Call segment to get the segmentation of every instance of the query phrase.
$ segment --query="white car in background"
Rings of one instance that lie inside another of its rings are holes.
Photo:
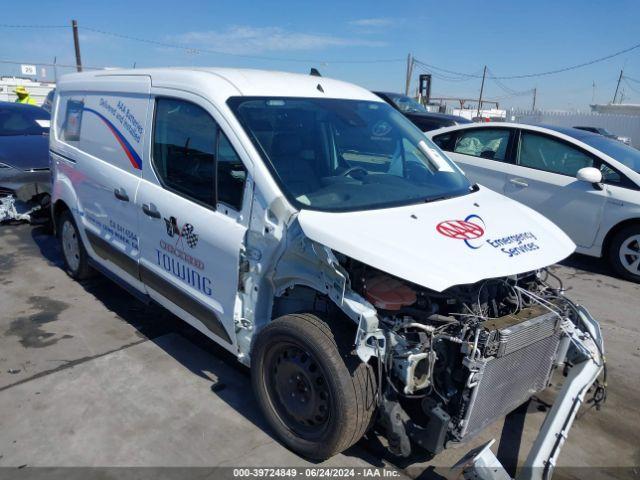
[[[463,125],[436,130],[427,134],[439,146],[462,168],[471,180],[520,202],[540,212],[562,228],[577,245],[577,253],[607,258],[614,270],[627,279],[640,282],[640,151],[607,137],[572,128],[502,123],[501,124]]]

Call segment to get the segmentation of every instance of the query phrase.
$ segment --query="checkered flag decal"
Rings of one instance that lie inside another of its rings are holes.
[[[194,228],[191,224],[187,223],[182,227],[181,236],[187,243],[190,248],[194,248],[197,245],[199,238],[198,234],[194,233]]]
[[[179,235],[180,231],[178,227],[176,218],[172,216],[168,219],[164,218],[167,233],[171,238],[175,235]]]

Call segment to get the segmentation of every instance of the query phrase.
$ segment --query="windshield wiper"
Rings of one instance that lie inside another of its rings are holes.
[[[475,192],[479,190],[478,184],[474,184],[469,187],[468,192],[457,193],[448,195],[444,195],[433,197],[426,198],[422,201],[425,203],[429,203],[437,201],[444,200],[461,196],[466,194]]]

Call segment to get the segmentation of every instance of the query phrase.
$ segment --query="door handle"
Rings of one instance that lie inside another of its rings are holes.
[[[115,189],[114,190],[114,196],[119,200],[127,202],[129,201],[129,198],[124,188],[120,187]]]
[[[512,178],[508,180],[510,181],[509,182],[515,185],[522,187],[527,187],[529,186],[528,183],[523,180],[516,178]]]
[[[159,218],[162,216],[161,215],[157,208],[153,203],[148,203],[150,204],[143,204],[142,207],[143,212],[148,216],[154,218]]]

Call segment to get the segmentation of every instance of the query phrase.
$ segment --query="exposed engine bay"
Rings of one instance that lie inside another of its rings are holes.
[[[406,282],[347,257],[338,255],[339,262],[349,275],[352,290],[366,298],[376,308],[385,339],[385,353],[377,356],[380,421],[386,432],[390,450],[397,455],[408,456],[414,444],[434,454],[440,452],[448,443],[468,440],[494,421],[502,417],[548,386],[553,369],[563,364],[570,345],[570,336],[566,333],[581,322],[575,305],[562,294],[562,283],[547,269],[505,278],[484,280],[475,284],[452,287],[440,293]]]

